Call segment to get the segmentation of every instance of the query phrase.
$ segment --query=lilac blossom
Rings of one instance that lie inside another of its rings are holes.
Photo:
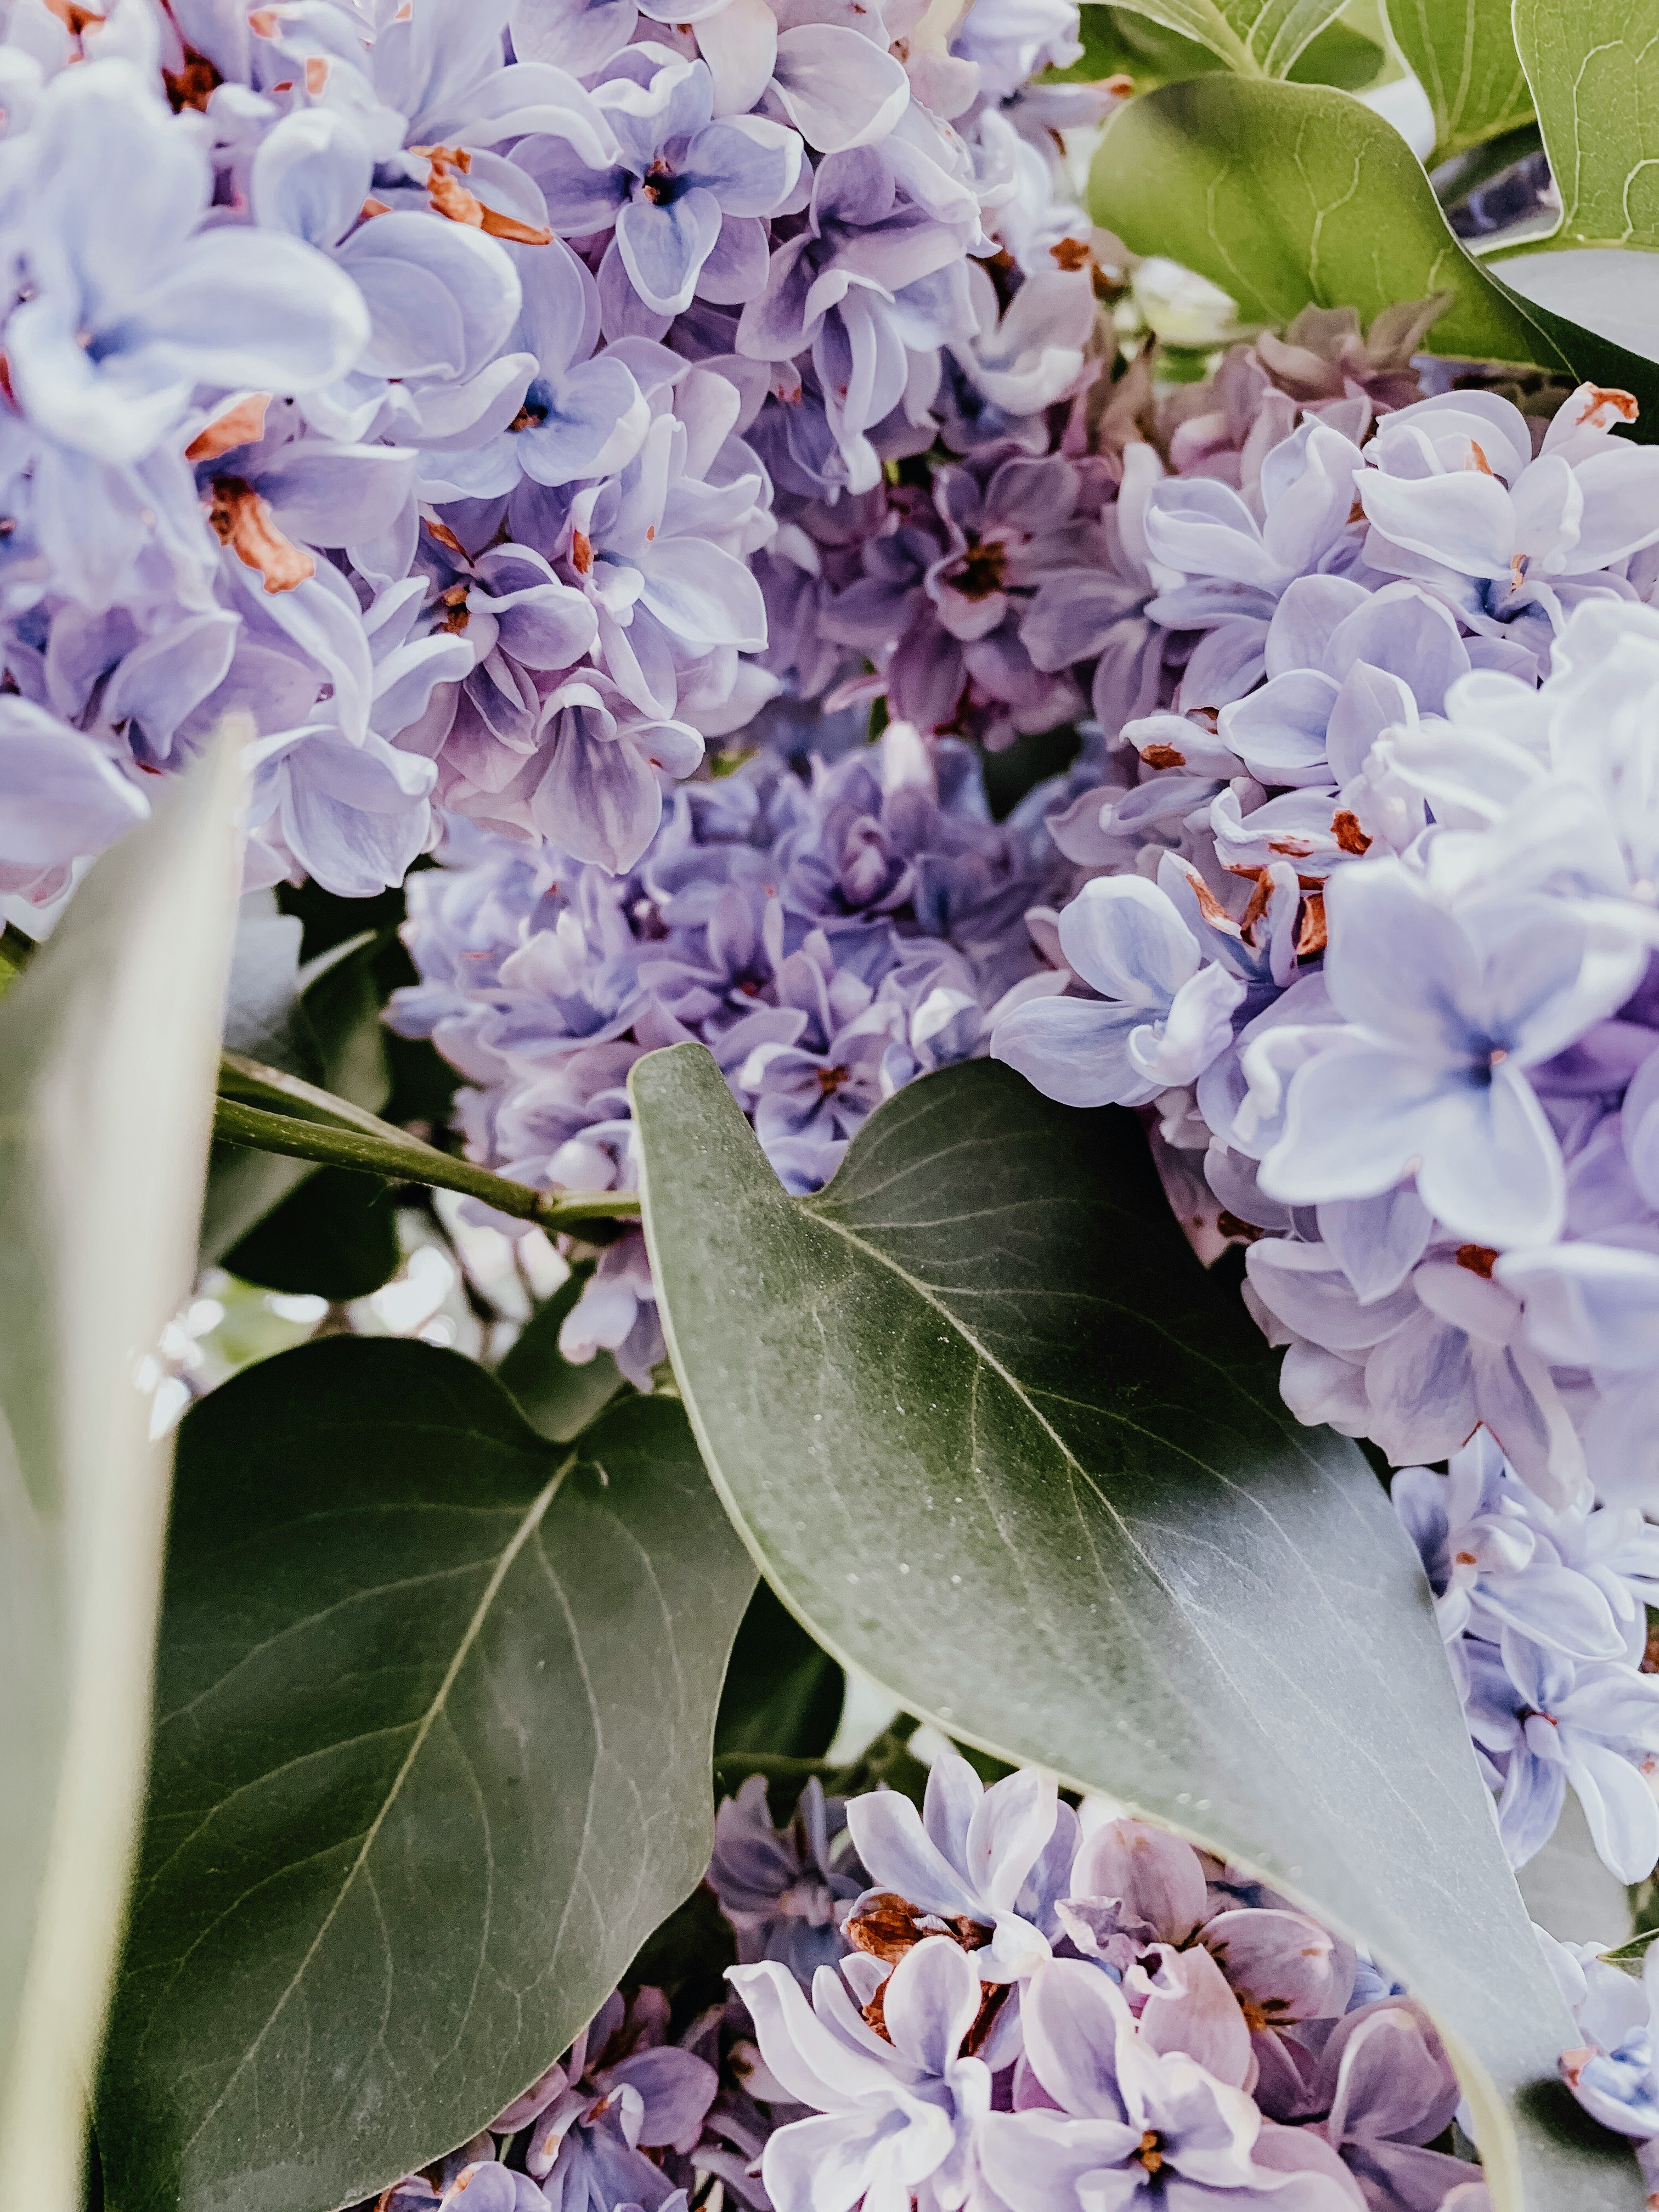
[[[811,2005],[787,1969],[772,1960],[729,1970],[729,1978],[753,2015],[764,2065],[789,2096],[813,2114],[780,2128],[769,2139],[762,2161],[763,2179],[777,2212],[847,2212],[861,2199],[897,2201],[906,2195],[924,2212],[944,2212],[963,2203],[975,2187],[976,2144],[991,2104],[991,2069],[970,2048],[981,2011],[981,1983],[969,1956],[947,1936],[932,1935],[917,1942],[886,1976],[872,1959],[848,1960],[846,1982],[832,1966],[817,1969]],[[872,2027],[868,2012],[878,1992],[882,2030]]]
[[[625,1073],[641,1051],[693,1036],[709,1045],[786,1183],[804,1192],[826,1182],[862,1121],[898,1082],[986,1048],[989,1017],[1009,995],[1048,985],[1024,915],[1073,873],[1040,829],[1045,793],[1002,828],[988,821],[977,762],[958,744],[931,758],[915,732],[891,725],[878,753],[854,754],[804,779],[763,755],[721,781],[683,786],[664,799],[661,826],[623,874],[548,857],[535,865],[501,841],[457,836],[455,862],[410,878],[406,940],[426,981],[394,997],[390,1018],[406,1033],[429,1036],[470,1080],[457,1103],[471,1149],[537,1187],[592,1190],[635,1188]],[[632,1375],[647,1376],[663,1349],[638,1232],[609,1247],[565,1327],[568,1358],[611,1348]]]
[[[846,1801],[826,1798],[817,1776],[809,1778],[792,1820],[783,1829],[774,1828],[768,1808],[765,1778],[756,1774],[719,1808],[708,1880],[737,1935],[740,1960],[746,1965],[770,1958],[786,1966],[805,1987],[820,1965],[834,1965],[848,1950],[842,1926],[852,1904],[866,1885],[848,1837]]]
[[[763,279],[767,253],[763,219],[784,204],[800,170],[801,141],[793,130],[760,116],[713,118],[714,83],[706,63],[683,60],[670,49],[648,43],[627,46],[599,71],[593,99],[616,138],[615,162],[597,169],[573,142],[550,137],[520,149],[518,159],[541,187],[553,228],[564,235],[586,237],[614,228],[614,240],[598,273],[609,334],[659,337],[702,282],[706,297],[734,302],[752,295]]]
[[[1022,2016],[1028,2061],[1042,2098],[1013,2112],[992,2114],[983,2124],[981,2156],[991,2186],[1016,2212],[1068,2206],[1132,2206],[1142,2193],[1178,2188],[1184,2202],[1245,2206],[1295,2203],[1310,2212],[1334,2212],[1358,2201],[1358,2193],[1334,2153],[1312,2133],[1272,2127],[1237,2081],[1215,2074],[1182,2047],[1183,2032],[1217,2054],[1199,2021],[1166,2021],[1157,2041],[1137,2027],[1127,2003],[1107,1976],[1083,1962],[1056,1960],[1043,1967],[1024,1997]]]
[[[1580,2104],[1604,2126],[1642,2146],[1644,2173],[1651,2184],[1659,2159],[1659,2076],[1656,2076],[1652,2013],[1659,1978],[1654,1945],[1649,1944],[1639,1979],[1599,1954],[1596,1946],[1567,1947],[1548,1939],[1545,1945],[1583,2040],[1561,2057],[1561,2074]]]
[[[849,1832],[874,1886],[853,1910],[852,1929],[890,1893],[928,1916],[942,1916],[977,1924],[986,1934],[973,1955],[976,1970],[985,1980],[1005,1982],[1024,1978],[1049,1954],[1049,1938],[1060,1931],[1054,1907],[1075,1850],[1075,1815],[1056,1800],[1054,1785],[1028,1769],[985,1788],[966,1760],[946,1753],[932,1767],[922,1813],[898,1792],[881,1791],[851,1801],[848,1812]]]
[[[667,2006],[659,1991],[646,1990],[626,2002],[620,1992],[612,1995],[563,2059],[491,2124],[503,2136],[529,2129],[525,2166],[552,2212],[609,2212],[626,2200],[649,2212],[665,2212],[677,2194],[663,2170],[646,2153],[695,2145],[719,2084],[707,2061],[666,2041]]]
[[[1245,995],[1244,986],[1217,961],[1203,962],[1200,945],[1166,894],[1139,876],[1097,878],[1064,912],[1060,923],[1060,946],[1074,973],[1102,995],[1098,1000],[1051,997],[1030,1000],[1006,1015],[993,1039],[993,1053],[1018,1068],[1048,1094],[1072,1105],[1139,1104],[1198,1075],[1231,1038],[1231,1013]]]
[[[1371,568],[1418,578],[1444,597],[1476,634],[1502,639],[1516,631],[1516,642],[1547,660],[1551,632],[1582,592],[1607,587],[1585,582],[1659,538],[1650,504],[1659,460],[1613,435],[1611,427],[1635,412],[1626,396],[1581,388],[1553,419],[1535,459],[1525,420],[1510,403],[1495,394],[1451,392],[1423,400],[1386,418],[1366,454],[1367,465],[1357,479],[1358,497],[1370,526],[1364,556]]]

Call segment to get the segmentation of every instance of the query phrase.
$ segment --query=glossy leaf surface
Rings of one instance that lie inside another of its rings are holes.
[[[994,1063],[970,1063],[911,1085],[872,1116],[830,1188],[805,1201],[785,1195],[706,1051],[687,1045],[641,1059],[629,1076],[642,1152],[647,1227],[674,1366],[713,1477],[769,1579],[823,1643],[949,1734],[1108,1792],[1264,1870],[1376,1946],[1437,2014],[1473,2098],[1499,2212],[1586,2212],[1641,2201],[1629,2158],[1563,2144],[1554,2060],[1571,2031],[1500,1850],[1416,1558],[1357,1445],[1295,1423],[1278,1399],[1274,1364],[1237,1302],[1202,1273],[1172,1218],[1133,1116],[1058,1108]]]
[[[107,2196],[116,2212],[332,2212],[466,2140],[556,2058],[601,2002],[645,1936],[699,1879],[711,1844],[708,1763],[720,1680],[754,1574],[705,1478],[680,1407],[667,1400],[629,1400],[563,1449],[535,1435],[492,1377],[458,1355],[397,1340],[331,1339],[249,1369],[192,1410],[181,1431],[161,1650],[150,1808],[98,2110]]]
[[[0,2148],[9,2182],[38,2212],[72,2212],[77,2203],[86,2083],[95,2066],[140,1802],[171,1443],[149,1437],[151,1401],[135,1370],[190,1290],[235,890],[238,756],[224,743],[92,869],[52,934],[0,1003]]]

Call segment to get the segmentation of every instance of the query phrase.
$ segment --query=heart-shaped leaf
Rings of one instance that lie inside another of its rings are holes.
[[[71,2212],[77,2204],[86,2085],[95,2066],[139,1807],[171,1448],[149,1436],[151,1403],[135,1370],[190,1290],[235,891],[236,750],[222,744],[88,873],[53,934],[0,1003],[0,2151],[9,2183],[41,2212]]]
[[[1306,305],[1356,307],[1365,324],[1390,306],[1444,292],[1449,303],[1422,343],[1436,354],[1534,364],[1634,392],[1644,405],[1644,433],[1659,434],[1659,371],[1653,363],[1508,291],[1452,234],[1422,167],[1397,131],[1362,103],[1330,88],[1263,83],[1215,73],[1164,87],[1125,104],[1107,125],[1091,174],[1091,213],[1136,252],[1165,253],[1227,289],[1246,319],[1282,325]]]
[[[624,1401],[566,1449],[529,1430],[499,1384],[460,1356],[396,1340],[331,1339],[251,1368],[194,1408],[181,1429],[157,1681],[151,1801],[97,2112],[107,2197],[118,2212],[333,2212],[468,2139],[556,2057],[600,2003],[644,1938],[700,1878],[712,1843],[708,1767],[720,1680],[754,1574],[708,1484],[679,1407],[659,1398]]]
[[[1533,113],[1532,96],[1517,52],[1511,22],[1511,0],[1386,0],[1388,24],[1395,43],[1426,93],[1435,121],[1436,142],[1431,159],[1437,163],[1526,123]]]
[[[1615,2145],[1570,2148],[1554,2062],[1573,2033],[1499,1846],[1416,1557],[1356,1444],[1295,1424],[1278,1398],[1273,1362],[1237,1300],[1205,1276],[1173,1219],[1133,1116],[1054,1106],[998,1064],[969,1063],[908,1086],[870,1119],[829,1188],[803,1201],[785,1195],[706,1050],[689,1044],[642,1058],[631,1073],[647,1234],[673,1364],[712,1476],[769,1580],[823,1644],[951,1735],[1105,1791],[1259,1869],[1375,1946],[1436,2013],[1470,2094],[1499,2212],[1583,2212],[1641,2203],[1635,2164]]]

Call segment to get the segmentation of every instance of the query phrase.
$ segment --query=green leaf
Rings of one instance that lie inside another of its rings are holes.
[[[1645,0],[1513,0],[1514,34],[1536,99],[1538,118],[1563,205],[1562,221],[1552,244],[1659,248],[1659,3]]]
[[[86,2084],[95,2067],[138,1813],[171,1448],[149,1437],[150,1404],[133,1371],[189,1291],[207,1144],[215,1056],[236,893],[237,750],[228,739],[158,799],[154,816],[96,863],[53,933],[0,1003],[0,1620],[4,1654],[0,1747],[0,2153],[9,2183],[41,2212],[76,2212]]]
[[[234,1276],[270,1290],[292,1294],[311,1294],[341,1304],[370,1294],[395,1275],[402,1260],[395,1213],[389,1190],[371,1179],[340,1168],[322,1168],[308,1177],[225,1255],[222,1264]]]
[[[1169,29],[1126,4],[1106,4],[1106,0],[1086,0],[1079,11],[1079,37],[1085,49],[1081,58],[1066,70],[1048,72],[1043,82],[1098,82],[1117,75],[1132,76],[1137,91],[1224,66],[1210,47]]]
[[[1431,161],[1435,164],[1525,123],[1533,112],[1533,100],[1511,29],[1511,0],[1386,0],[1389,27],[1401,54],[1425,88],[1435,118],[1436,142]]]
[[[1513,295],[1467,252],[1449,229],[1425,173],[1398,132],[1359,101],[1330,88],[1255,82],[1215,74],[1166,87],[1125,104],[1107,124],[1091,175],[1091,214],[1135,252],[1164,253],[1221,285],[1237,301],[1243,319],[1282,325],[1308,304],[1355,307],[1366,325],[1389,307],[1445,292],[1449,305],[1422,342],[1431,352],[1499,362],[1527,362],[1633,392],[1643,401],[1649,429],[1659,428],[1659,372],[1652,363]]]
[[[1659,0],[1514,0],[1514,33],[1534,93],[1545,145],[1563,202],[1562,222],[1550,235],[1495,262],[1505,283],[1543,307],[1650,361],[1659,361],[1659,258],[1648,258],[1659,244]]]
[[[1279,1400],[1273,1362],[1238,1303],[1199,1267],[1171,1215],[1133,1115],[1059,1108],[995,1063],[969,1063],[909,1085],[871,1117],[828,1190],[801,1201],[783,1194],[708,1054],[687,1045],[643,1057],[630,1073],[650,1249],[676,1374],[713,1479],[769,1580],[821,1643],[950,1735],[1108,1793],[1256,1868],[1373,1945],[1437,2014],[1474,2104],[1498,2212],[1554,2212],[1639,2205],[1639,2177],[1625,2152],[1566,2149],[1553,2123],[1568,2102],[1553,2074],[1572,2031],[1504,1858],[1415,1554],[1356,1444],[1295,1424]]]
[[[1128,0],[1136,13],[1207,48],[1231,69],[1246,76],[1282,77],[1287,74],[1306,46],[1342,12],[1346,0]]]
[[[601,1348],[584,1364],[566,1360],[558,1347],[559,1332],[592,1273],[591,1264],[576,1267],[553,1297],[536,1309],[495,1371],[508,1391],[529,1423],[543,1437],[561,1443],[573,1439],[623,1388],[623,1379],[612,1355]]]
[[[763,1581],[757,1588],[734,1644],[717,1719],[714,1741],[716,1765],[731,1753],[761,1753],[815,1760],[823,1758],[837,1732],[846,1682],[842,1668],[801,1626]]]
[[[181,1429],[160,1655],[150,1808],[99,2098],[98,2129],[112,2212],[333,2212],[467,2139],[556,2057],[602,2000],[645,1937],[700,1878],[711,1845],[708,1760],[723,1665],[754,1577],[703,1475],[680,1407],[667,1400],[625,1401],[567,1450],[534,1435],[491,1377],[458,1355],[394,1340],[329,1339],[249,1369],[193,1408]]]
[[[1606,1962],[1622,1967],[1639,1978],[1644,1967],[1647,1954],[1659,1936],[1659,1929],[1649,1929],[1600,1954]]]

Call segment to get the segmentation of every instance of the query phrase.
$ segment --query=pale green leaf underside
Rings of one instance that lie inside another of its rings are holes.
[[[981,1061],[921,1080],[878,1110],[823,1194],[801,1202],[783,1194],[707,1052],[685,1045],[640,1060],[630,1079],[642,1152],[645,1218],[674,1366],[712,1475],[768,1578],[825,1644],[950,1733],[1109,1793],[1263,1869],[1370,1941],[1407,1976],[1456,2046],[1477,2110],[1499,2212],[1607,2212],[1641,2202],[1635,2166],[1622,2152],[1566,2149],[1547,2120],[1566,2103],[1553,2068],[1570,2027],[1500,1850],[1415,1557],[1356,1445],[1294,1424],[1279,1401],[1273,1362],[1237,1303],[1204,1277],[1171,1218],[1133,1117],[1056,1108],[1003,1067]]]
[[[84,2091],[96,2059],[139,1802],[170,1450],[148,1436],[150,1407],[133,1372],[188,1291],[205,1164],[215,1057],[236,894],[234,817],[240,764],[228,740],[161,799],[154,816],[96,863],[47,943],[0,1005],[0,2166],[37,2212],[75,2212],[84,2136]]]
[[[1534,112],[1531,94],[1516,52],[1510,19],[1510,0],[1385,0],[1389,27],[1401,53],[1425,88],[1434,116],[1437,141],[1431,160],[1437,162],[1525,123]]]
[[[460,1356],[399,1340],[331,1339],[253,1367],[194,1408],[182,1429],[157,1684],[150,1802],[97,2113],[112,2212],[323,2212],[365,2198],[469,2138],[556,2059],[600,2003],[647,1934],[696,1882],[712,1843],[708,1781],[719,1687],[754,1573],[710,1490],[679,1406],[634,1397],[566,1446],[550,1448],[490,1376]]]
[[[1562,223],[1546,245],[1549,248],[1603,245],[1659,249],[1659,0],[1514,0],[1514,35],[1534,94],[1540,128],[1563,205]]]
[[[1346,0],[1126,0],[1134,11],[1203,44],[1232,68],[1245,75],[1282,77],[1288,72],[1304,47],[1341,13]]]

